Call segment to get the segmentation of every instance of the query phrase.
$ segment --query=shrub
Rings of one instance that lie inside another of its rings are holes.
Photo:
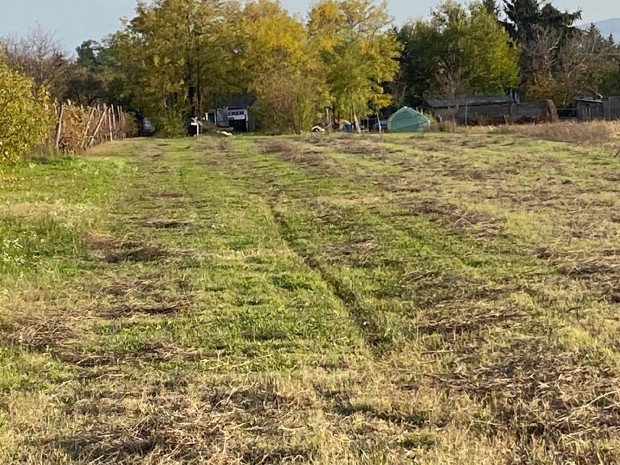
[[[255,113],[262,127],[267,128],[274,134],[291,133],[299,133],[311,130],[312,126],[322,117],[321,112],[323,107],[324,95],[319,81],[308,75],[298,75],[285,70],[281,70],[263,78],[260,85],[260,92],[257,92],[258,101],[254,108]]]
[[[32,80],[9,68],[4,59],[0,55],[0,164],[15,162],[22,156],[28,153],[35,147],[45,141],[54,124],[54,118],[48,95],[44,89],[37,89]]]
[[[188,134],[181,116],[173,113],[174,114],[163,114],[154,118],[154,122],[157,135],[161,137],[170,138],[184,137]]]

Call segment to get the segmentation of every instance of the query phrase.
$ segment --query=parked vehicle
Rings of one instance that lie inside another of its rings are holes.
[[[145,117],[140,122],[139,136],[146,137],[152,136],[155,132],[155,129],[150,119]]]
[[[376,131],[377,132],[379,131],[379,127],[381,127],[381,131],[386,132],[388,129],[388,121],[386,120],[382,120],[379,122],[375,123],[372,127],[372,131]]]

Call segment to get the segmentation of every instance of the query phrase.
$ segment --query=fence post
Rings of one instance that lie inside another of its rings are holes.
[[[90,137],[88,145],[87,143],[87,148],[90,148],[96,140],[97,137],[103,123],[107,115],[107,109],[104,104],[104,109],[102,114],[100,115],[99,120],[92,135]]]
[[[80,143],[80,148],[84,151],[85,147],[92,120],[94,115],[95,109],[94,107],[91,107],[87,124]]]
[[[109,129],[109,133],[110,141],[114,141],[114,133],[113,135],[114,127],[114,107],[115,106],[111,105],[108,117]]]
[[[58,122],[56,135],[55,142],[55,149],[58,150],[62,133],[62,123],[64,112],[64,105],[60,103],[60,110],[58,118]]]
[[[119,120],[118,121],[119,125],[119,129],[118,136],[121,140],[124,140],[123,127],[124,127],[123,122],[123,111],[122,106],[118,106],[118,116]]]
[[[108,104],[87,106],[75,104],[68,100],[64,102],[53,102],[53,111],[57,118],[56,125],[49,131],[45,141],[46,148],[50,150],[80,152],[107,141],[124,140],[127,136],[126,132],[127,116],[121,106],[107,105]],[[86,119],[85,110],[89,111]]]

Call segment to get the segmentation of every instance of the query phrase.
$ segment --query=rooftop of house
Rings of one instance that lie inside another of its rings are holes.
[[[448,108],[468,106],[473,106],[493,104],[504,104],[512,102],[511,98],[503,94],[497,94],[495,95],[486,95],[462,97],[434,97],[425,99],[426,104],[431,108]]]

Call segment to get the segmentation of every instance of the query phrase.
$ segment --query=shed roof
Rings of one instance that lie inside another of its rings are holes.
[[[476,106],[492,104],[503,104],[512,102],[511,98],[503,94],[497,94],[493,95],[470,96],[466,97],[454,97],[444,98],[440,97],[436,98],[427,98],[425,101],[430,108],[448,108],[468,106]]]
[[[578,101],[602,101],[603,97],[602,95],[592,89],[588,88],[582,88],[573,98],[573,100]]]
[[[603,99],[599,99],[581,98],[574,98],[573,101],[577,103],[599,104],[603,105]]]

